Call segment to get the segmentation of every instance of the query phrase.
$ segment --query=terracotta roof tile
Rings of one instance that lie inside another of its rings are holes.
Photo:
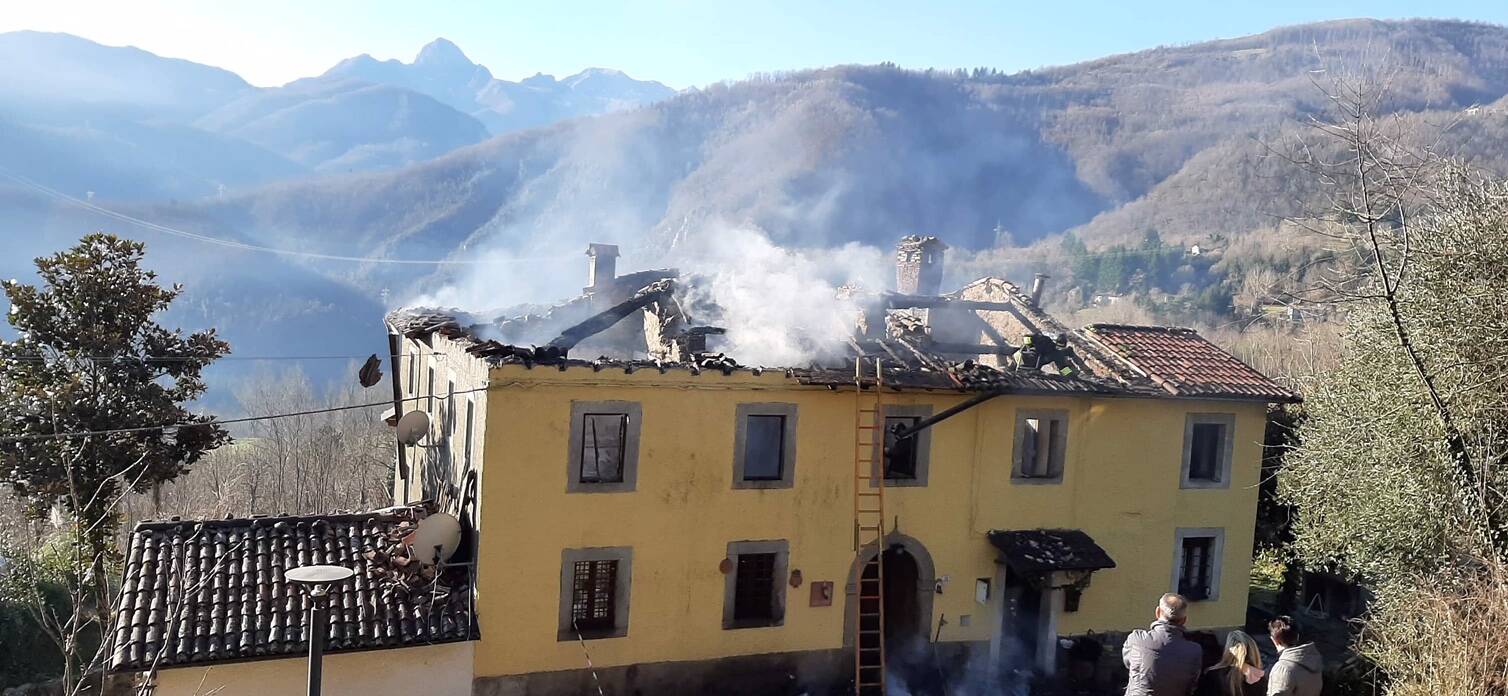
[[[302,654],[307,650],[305,627],[308,605],[303,592],[285,582],[284,572],[299,565],[330,564],[353,568],[356,578],[331,590],[327,651],[335,652],[476,639],[469,587],[446,576],[449,591],[436,601],[429,584],[414,593],[380,579],[381,571],[363,552],[383,547],[401,526],[414,520],[413,509],[386,512],[306,517],[274,517],[202,521],[145,522],[137,526],[131,535],[109,665],[110,672],[143,671],[155,662],[165,667]]]
[[[1174,395],[1192,397],[1255,399],[1277,402],[1298,401],[1298,396],[1260,373],[1190,329],[1183,328],[1097,324],[1085,328],[1081,333],[1109,350],[1133,369]]]

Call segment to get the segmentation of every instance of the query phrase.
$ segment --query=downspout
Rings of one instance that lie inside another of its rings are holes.
[[[403,399],[400,378],[400,336],[393,326],[389,324],[388,338],[389,354],[391,365],[391,380],[394,412],[399,419],[403,416]],[[395,436],[396,450],[397,473],[402,481],[400,503],[406,506],[409,502],[409,468],[406,459],[406,448]]]

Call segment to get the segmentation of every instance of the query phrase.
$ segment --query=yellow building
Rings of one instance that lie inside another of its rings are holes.
[[[437,501],[470,531],[452,564],[474,626],[459,618],[431,642],[460,641],[440,661],[469,660],[469,694],[818,693],[879,679],[878,654],[889,684],[921,688],[936,675],[994,683],[1066,667],[1061,639],[1120,634],[1148,623],[1159,594],[1178,590],[1192,599],[1189,628],[1219,631],[1244,624],[1266,406],[1296,398],[1188,329],[1102,325],[1070,331],[1040,309],[1041,283],[1029,293],[990,277],[940,295],[942,244],[910,237],[898,249],[898,293],[851,293],[864,314],[852,341],[814,367],[746,368],[705,348],[718,331],[697,326],[674,300],[679,281],[670,271],[615,276],[612,247],[594,244],[587,294],[542,314],[482,324],[453,313],[413,310],[390,314],[400,410],[430,413],[430,436],[400,451],[394,502]],[[158,683],[228,683],[244,665],[186,660],[180,670],[163,670]],[[398,665],[425,640],[404,638],[385,645]],[[519,331],[562,335],[542,348],[520,348]],[[141,668],[130,634],[116,669]],[[438,682],[461,694],[454,669]],[[577,359],[600,350],[620,353],[619,358]]]

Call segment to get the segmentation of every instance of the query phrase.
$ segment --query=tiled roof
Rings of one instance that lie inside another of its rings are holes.
[[[1001,553],[1002,558],[1012,570],[1022,573],[1035,573],[1055,571],[1096,570],[1116,567],[1115,561],[1088,534],[1080,530],[1060,529],[1034,529],[1030,530],[991,531],[988,536],[990,541]]]
[[[1167,327],[1096,324],[1085,328],[1081,334],[1102,346],[1138,373],[1174,395],[1189,397],[1256,399],[1278,402],[1297,401],[1298,396],[1260,373],[1190,329]]]
[[[402,508],[390,511],[344,515],[141,523],[131,535],[109,665],[112,672],[141,671],[155,663],[164,667],[297,655],[307,651],[305,628],[308,607],[304,592],[284,581],[286,570],[312,564],[341,565],[357,571],[354,579],[331,589],[327,651],[335,652],[470,640],[477,638],[465,568],[448,568],[440,583],[425,583],[412,592],[386,578],[392,575],[377,565],[388,558],[381,551],[417,517],[414,509]]]

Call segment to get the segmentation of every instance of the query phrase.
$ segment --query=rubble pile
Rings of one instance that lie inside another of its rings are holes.
[[[419,522],[433,512],[432,506],[400,509],[397,514],[405,518],[370,542],[362,553],[367,562],[367,577],[382,589],[382,596],[385,601],[396,601],[427,610],[436,605],[446,604],[453,593],[465,594],[469,589],[470,578],[466,567],[433,563],[424,554],[434,555],[434,550],[415,549],[409,542]]]

